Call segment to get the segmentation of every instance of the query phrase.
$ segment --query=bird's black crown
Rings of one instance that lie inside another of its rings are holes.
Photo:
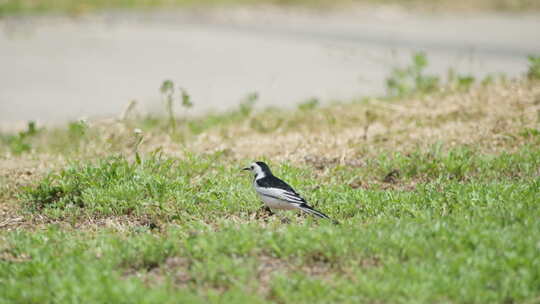
[[[271,170],[270,169],[267,164],[261,161],[257,161],[256,163],[260,168],[261,166],[262,171],[267,174],[272,174]]]

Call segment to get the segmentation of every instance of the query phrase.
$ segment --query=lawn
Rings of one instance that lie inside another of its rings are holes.
[[[440,85],[428,91],[409,90],[384,98],[369,98],[321,106],[315,99],[299,105],[297,110],[257,109],[255,95],[230,112],[194,117],[172,115],[168,118],[144,116],[128,111],[119,119],[72,122],[64,127],[46,128],[32,124],[18,134],[0,134],[0,303],[337,303],[540,303],[540,82],[529,72],[529,79],[487,81],[465,87]],[[340,221],[340,225],[287,211],[267,216],[251,187],[251,176],[239,170],[255,159],[268,162],[277,175],[290,182],[313,206]],[[168,84],[163,94],[191,105],[184,91],[177,97]]]

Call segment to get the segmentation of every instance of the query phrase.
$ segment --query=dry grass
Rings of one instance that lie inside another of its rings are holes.
[[[192,143],[188,145],[189,149],[199,152],[226,151],[237,159],[254,159],[264,157],[278,161],[308,162],[313,158],[322,158],[328,161],[345,164],[358,158],[372,156],[383,150],[388,151],[409,152],[418,148],[424,148],[436,143],[441,143],[448,147],[459,145],[470,145],[486,153],[495,153],[503,151],[512,151],[525,142],[525,138],[516,138],[515,135],[526,128],[536,128],[540,122],[540,83],[527,83],[521,82],[475,89],[466,93],[450,94],[446,96],[436,95],[420,99],[395,102],[372,100],[365,103],[338,105],[323,109],[286,118],[291,123],[298,123],[298,127],[291,128],[282,123],[283,127],[269,134],[254,133],[248,121],[222,130],[212,130],[201,135]]]
[[[148,152],[159,149],[167,155],[180,157],[190,153],[220,153],[232,159],[257,159],[263,157],[279,161],[287,160],[296,162],[311,163],[324,162],[338,164],[355,164],[359,157],[369,157],[384,151],[407,152],[439,143],[447,147],[459,145],[470,145],[485,153],[512,151],[528,140],[523,137],[519,138],[515,135],[527,128],[537,128],[540,121],[540,83],[521,81],[475,88],[468,92],[439,94],[407,100],[391,101],[372,99],[367,101],[334,105],[307,111],[292,111],[272,110],[255,113],[226,124],[217,124],[196,135],[191,134],[185,125],[181,125],[175,134],[160,128],[146,129],[139,151]],[[91,159],[117,153],[133,156],[136,139],[133,130],[142,126],[141,119],[123,120],[108,120],[89,122],[86,138],[79,143],[73,143],[58,135],[62,131],[56,130],[42,132],[34,139],[32,152],[17,157],[5,149],[0,157],[0,168],[11,171],[16,168],[20,171],[38,166],[38,170],[64,164],[67,160],[80,159]]]
[[[23,157],[15,161],[12,159],[0,159],[0,229],[11,229],[29,224],[29,217],[21,214],[20,205],[16,199],[16,195],[21,188],[29,185],[43,177],[47,170],[47,162]]]

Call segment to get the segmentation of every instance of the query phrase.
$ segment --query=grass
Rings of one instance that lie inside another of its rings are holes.
[[[210,156],[194,156],[183,159],[168,158],[152,155],[142,163],[131,162],[122,157],[111,157],[94,162],[71,165],[59,172],[48,175],[35,186],[28,188],[21,196],[30,211],[37,211],[50,218],[63,218],[76,217],[78,221],[86,217],[101,217],[127,215],[158,218],[167,222],[185,217],[212,220],[233,214],[249,218],[249,214],[255,212],[258,205],[247,203],[256,199],[250,193],[250,182],[246,177],[242,178],[237,170],[243,165],[238,162],[223,162],[221,154]],[[400,182],[405,184],[434,181],[440,184],[473,180],[478,182],[503,181],[517,178],[534,180],[540,164],[540,152],[536,151],[535,146],[524,146],[516,153],[506,153],[496,156],[479,156],[471,149],[453,149],[447,152],[432,151],[414,153],[410,155],[395,154],[383,155],[370,161],[361,168],[347,168],[340,166],[331,169],[322,176],[317,177],[309,168],[292,168],[280,174],[294,183],[316,189],[311,192],[314,201],[340,201],[331,205],[348,214],[356,216],[357,210],[355,191],[345,191],[353,182],[365,180],[374,180],[398,168]],[[332,181],[322,190],[320,183]],[[337,193],[342,193],[341,197],[335,197]]]
[[[3,261],[0,267],[6,292],[1,296],[4,302],[123,302],[127,295],[131,302],[146,303],[188,301],[211,302],[281,302],[285,303],[378,301],[383,302],[479,302],[484,303],[521,302],[534,299],[539,295],[538,223],[540,179],[536,178],[526,182],[434,182],[419,187],[414,191],[356,191],[335,185],[321,194],[336,201],[332,214],[346,221],[338,227],[325,223],[317,225],[308,220],[286,226],[274,221],[266,223],[221,217],[202,224],[204,213],[194,212],[191,218],[182,217],[177,224],[154,229],[140,225],[119,228],[100,228],[96,231],[65,229],[52,225],[42,232],[18,231],[3,234]],[[230,211],[233,216],[240,212]]]
[[[328,9],[329,8],[358,4],[375,5],[397,5],[407,9],[438,10],[456,10],[460,11],[481,10],[508,11],[524,11],[540,9],[540,4],[534,0],[477,0],[473,2],[461,0],[457,1],[443,0],[432,1],[428,0],[365,0],[361,1],[343,0],[335,1],[313,0],[206,0],[202,1],[190,0],[87,0],[9,0],[0,2],[0,15],[29,14],[37,14],[49,12],[58,12],[78,14],[105,9],[149,9],[154,8],[223,6],[238,5],[259,5],[264,4],[288,6],[296,6]]]
[[[389,98],[361,100],[322,106],[317,100],[307,100],[295,110],[255,109],[257,94],[250,94],[238,108],[229,112],[198,117],[175,117],[173,103],[189,101],[186,90],[165,90],[170,99],[168,117],[138,117],[132,111],[115,120],[72,122],[55,130],[31,124],[21,133],[0,135],[0,303],[176,303],[181,302],[232,303],[536,303],[540,302],[540,85],[534,75],[518,81],[497,80],[485,85],[467,81],[467,87],[438,81],[435,90],[414,88],[404,94],[389,94]],[[277,175],[290,182],[313,206],[340,221],[340,225],[289,212],[267,216],[251,187],[251,178],[239,170],[248,163],[258,159],[268,162]],[[418,77],[430,77],[417,69],[409,68]],[[527,75],[535,74],[534,59]]]

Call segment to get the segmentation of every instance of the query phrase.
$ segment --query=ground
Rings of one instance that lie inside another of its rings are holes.
[[[178,116],[173,119],[142,116],[129,110],[118,119],[79,121],[54,129],[29,124],[27,130],[17,134],[2,134],[0,148],[0,283],[3,287],[0,303],[176,303],[180,302],[377,303],[536,303],[540,302],[540,114],[540,85],[536,79],[501,80],[464,88],[443,88],[427,93],[412,92],[404,96],[347,101],[325,106],[308,101],[293,111],[276,109],[255,110],[249,102],[230,112],[193,118]],[[340,221],[339,225],[290,212],[266,215],[251,187],[251,177],[239,170],[254,160],[266,160],[278,175],[293,185],[313,206]]]

